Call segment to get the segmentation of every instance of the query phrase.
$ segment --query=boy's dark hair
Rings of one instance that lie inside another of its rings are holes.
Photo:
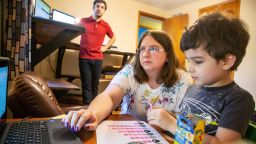
[[[166,61],[161,72],[159,73],[161,74],[157,81],[160,85],[160,83],[164,83],[165,86],[169,87],[171,86],[177,81],[178,77],[176,71],[177,66],[178,68],[178,64],[176,56],[174,52],[174,51],[171,39],[170,38],[165,32],[159,31],[155,31],[151,30],[145,32],[140,39],[138,47],[139,49],[143,40],[146,36],[150,36],[154,38],[164,49],[166,53],[168,62],[167,60],[167,63]],[[139,52],[138,51],[135,57],[134,68],[134,76],[137,82],[140,83],[147,82],[148,78],[148,77],[141,65],[140,60]]]
[[[107,4],[105,0],[95,0],[93,4],[93,9],[95,7],[96,3],[104,3],[105,7],[105,10],[107,10]]]
[[[246,24],[238,18],[230,18],[225,16],[218,12],[208,14],[201,17],[183,34],[180,45],[183,52],[189,49],[195,49],[202,45],[209,55],[214,58],[218,61],[225,58],[226,55],[229,54],[236,56],[236,60],[234,64],[231,68],[231,70],[236,70],[243,58],[246,52],[246,48],[250,37]]]

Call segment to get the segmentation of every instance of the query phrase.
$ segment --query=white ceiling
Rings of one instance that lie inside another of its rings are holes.
[[[135,1],[150,5],[164,10],[170,10],[175,8],[180,7],[183,5],[197,1],[198,0],[133,0]]]

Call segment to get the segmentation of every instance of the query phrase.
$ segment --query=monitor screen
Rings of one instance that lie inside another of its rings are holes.
[[[42,0],[36,0],[35,3],[35,9],[34,16],[40,17],[43,18],[50,19],[51,8],[50,7],[47,3]]]
[[[6,107],[7,99],[6,101],[7,95],[8,79],[8,60],[2,60],[0,57],[0,119],[5,118],[6,114]]]
[[[76,20],[76,18],[75,17],[60,11],[59,10],[53,9],[52,14],[52,18],[53,20],[67,23],[71,24],[75,24]]]

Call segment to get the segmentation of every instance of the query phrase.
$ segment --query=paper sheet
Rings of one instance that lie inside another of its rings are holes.
[[[65,115],[67,114],[61,114],[63,115],[59,115],[51,118],[52,119],[62,119],[67,116]]]
[[[152,127],[148,124],[142,121],[115,121],[108,120],[104,121],[98,126],[96,130],[97,140],[97,144],[168,144],[168,142]]]

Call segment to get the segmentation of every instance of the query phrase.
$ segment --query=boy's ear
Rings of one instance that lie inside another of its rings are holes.
[[[236,56],[231,54],[227,54],[225,58],[223,60],[223,69],[225,70],[229,70],[234,64],[236,60]]]

